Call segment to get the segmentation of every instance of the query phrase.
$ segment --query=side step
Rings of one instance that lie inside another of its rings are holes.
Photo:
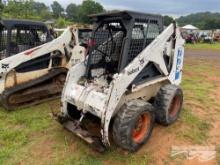
[[[74,121],[61,116],[57,116],[59,117],[56,117],[58,122],[62,124],[64,128],[73,133],[79,137],[84,140],[89,144],[90,144],[95,151],[102,153],[106,151],[106,148],[102,143],[100,138],[95,136],[92,136],[90,132],[86,130],[81,127],[78,121]]]

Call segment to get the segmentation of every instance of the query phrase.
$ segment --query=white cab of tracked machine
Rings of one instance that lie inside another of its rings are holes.
[[[112,77],[112,81],[108,84],[104,76],[99,76],[102,74],[102,70],[96,70],[93,74],[97,75],[92,82],[84,81],[84,76],[86,73],[86,66],[84,61],[70,68],[62,94],[62,112],[68,117],[68,112],[67,105],[71,104],[84,114],[88,112],[96,116],[101,119],[102,126],[101,127],[102,140],[105,145],[109,145],[109,137],[108,133],[109,129],[109,123],[114,115],[125,102],[136,98],[145,97],[147,92],[150,95],[147,100],[157,93],[162,83],[166,83],[178,85],[181,83],[184,54],[184,41],[181,36],[179,28],[174,23],[169,26],[159,35],[132,61],[119,73],[114,74]],[[150,61],[154,63],[163,76],[156,77],[140,85],[133,85],[131,88],[132,94],[126,96],[127,89],[137,76]],[[170,64],[172,69],[169,72],[163,58],[164,52],[172,59]],[[140,93],[145,90],[145,94]],[[175,42],[172,41],[175,37]]]

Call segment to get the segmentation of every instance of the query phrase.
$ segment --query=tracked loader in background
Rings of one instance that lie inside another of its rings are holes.
[[[103,14],[93,15],[94,23],[95,21],[92,37],[92,41],[93,45],[89,48],[89,59],[70,68],[62,94],[62,102],[61,115],[58,116],[58,120],[64,127],[95,147],[99,151],[104,151],[110,144],[111,134],[116,144],[124,149],[131,151],[136,151],[150,138],[153,128],[155,120],[164,125],[170,125],[176,121],[181,111],[183,100],[183,94],[180,85],[182,76],[182,72],[184,53],[184,41],[181,36],[179,28],[173,23],[163,30],[163,17],[159,15],[146,14],[126,11]],[[90,126],[96,121],[97,125],[93,127]]]
[[[50,33],[49,29],[47,27],[44,23],[35,21],[23,20],[17,20],[9,19],[7,20],[1,20],[0,23],[0,60],[17,54],[26,50],[46,43],[50,41],[52,41],[53,37]]]
[[[84,61],[87,53],[87,40],[90,36],[91,32],[90,28],[86,27],[73,27],[73,26],[66,29],[61,36],[47,43],[22,52],[4,59],[0,61],[0,99],[2,106],[8,110],[12,110],[21,107],[40,103],[40,102],[60,97],[61,93],[68,69],[68,68],[73,66],[80,61]]]

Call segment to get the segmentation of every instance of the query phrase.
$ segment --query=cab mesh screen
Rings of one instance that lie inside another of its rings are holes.
[[[93,44],[92,48],[90,52],[90,67],[93,68],[97,68],[101,67],[105,68],[108,64],[111,68],[107,68],[114,72],[116,68],[117,69],[120,56],[120,55],[122,51],[123,41],[126,34],[125,30],[121,24],[120,22],[108,22],[101,24],[101,25],[94,33],[92,39]]]

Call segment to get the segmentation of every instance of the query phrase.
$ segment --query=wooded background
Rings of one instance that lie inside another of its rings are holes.
[[[59,3],[55,0],[49,7],[44,3],[31,0],[8,0],[4,2],[0,0],[0,14],[2,18],[25,19],[38,20],[40,21],[55,20],[57,27],[64,27],[70,24],[75,23],[91,23],[91,21],[88,17],[88,15],[107,11],[101,4],[92,0],[85,0],[79,5],[71,3],[65,8]],[[181,25],[179,26],[183,26],[187,24],[192,24],[197,27],[201,29],[211,30],[216,29],[220,29],[220,13],[202,12],[204,13],[196,13],[181,17],[175,20]],[[165,15],[164,20],[166,26],[170,24],[173,20],[173,18]]]

